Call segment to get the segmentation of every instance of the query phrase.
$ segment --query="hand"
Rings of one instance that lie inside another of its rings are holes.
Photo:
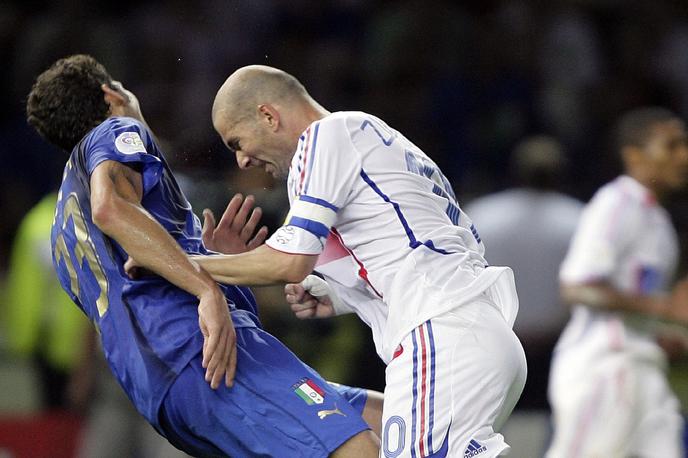
[[[133,257],[128,257],[127,261],[125,262],[124,267],[125,272],[130,278],[134,280],[149,276],[154,276],[155,273],[139,265],[137,261]]]
[[[236,254],[249,251],[261,245],[267,237],[268,229],[264,226],[251,238],[262,215],[261,207],[256,207],[248,218],[249,213],[254,205],[254,197],[250,195],[245,198],[240,194],[236,194],[230,201],[220,221],[217,225],[212,211],[208,209],[203,210],[204,220],[202,235],[202,240],[207,249],[225,254]]]
[[[133,118],[145,123],[137,97],[130,91],[124,88],[122,84],[118,81],[112,81],[109,85],[104,83],[101,87],[105,94],[105,100],[109,103],[112,114],[116,116],[124,116]]]
[[[331,317],[336,315],[334,304],[330,292],[329,287],[325,281],[314,275],[309,275],[304,281],[299,284],[287,284],[285,287],[285,297],[296,317],[300,319],[323,318]]]
[[[227,387],[232,387],[235,374],[237,358],[236,345],[236,333],[230,315],[226,299],[217,288],[201,296],[198,307],[199,325],[204,338],[202,367],[206,369],[205,380],[210,383],[212,389],[218,388],[223,378]]]

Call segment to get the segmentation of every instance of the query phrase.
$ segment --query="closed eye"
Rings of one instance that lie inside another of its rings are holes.
[[[236,154],[237,151],[241,149],[239,139],[235,137],[234,137],[227,139],[226,145],[232,154]]]

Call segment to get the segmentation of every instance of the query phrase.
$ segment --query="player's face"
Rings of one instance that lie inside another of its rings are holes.
[[[682,188],[688,181],[688,136],[683,121],[676,119],[670,121],[659,123],[653,127],[653,133],[650,137],[644,149],[645,155],[645,165],[653,178],[661,188],[670,191]]]
[[[263,128],[262,124],[249,121],[243,121],[229,128],[220,125],[216,127],[228,149],[236,156],[237,163],[242,170],[254,167],[261,167],[268,173],[277,178],[287,177],[291,158],[288,151],[286,152],[279,138],[275,133]]]

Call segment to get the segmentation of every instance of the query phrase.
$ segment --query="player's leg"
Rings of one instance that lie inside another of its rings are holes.
[[[379,392],[371,390],[368,390],[367,400],[362,415],[367,424],[371,427],[372,431],[380,438],[381,437],[383,405],[383,394]]]
[[[382,448],[386,456],[400,457],[425,456],[496,456],[509,448],[498,431],[517,401],[525,381],[525,357],[520,343],[492,303],[481,301],[461,307],[460,311],[434,318],[415,329],[402,342],[396,356],[388,366],[383,417]]]
[[[230,389],[222,386],[214,391],[205,383],[199,357],[195,359],[180,373],[165,400],[160,417],[161,426],[170,442],[194,455],[201,456],[226,455],[232,456],[327,457],[337,449],[338,456],[377,457],[374,436],[356,409],[311,369],[300,361],[276,339],[264,331],[254,328],[237,328],[238,365],[234,386]],[[349,454],[349,443],[354,445]]]
[[[333,458],[379,458],[380,443],[379,438],[370,430],[360,433],[346,441],[330,455]]]
[[[361,414],[363,418],[378,438],[381,437],[382,416],[383,406],[383,394],[377,391],[351,387],[331,382],[329,382],[338,392],[341,395]]]
[[[637,456],[630,447],[632,436],[637,433],[639,407],[637,391],[645,389],[639,385],[638,372],[634,369],[633,364],[623,353],[597,354],[594,359],[586,358],[584,354],[568,351],[558,355],[553,362],[550,380],[550,402],[553,411],[554,431],[552,442],[545,456],[549,458],[559,458],[597,456]]]
[[[660,365],[650,363],[646,364],[639,364],[635,369],[638,374],[637,395],[641,400],[641,409],[638,433],[634,434],[629,449],[632,455],[644,458],[658,457],[677,458],[687,456],[682,440],[684,423],[680,408],[680,402],[669,386],[665,372]]]

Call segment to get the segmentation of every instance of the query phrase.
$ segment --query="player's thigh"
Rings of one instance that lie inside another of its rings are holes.
[[[638,431],[641,408],[637,394],[642,388],[638,372],[631,361],[623,355],[607,355],[605,358],[589,365],[587,370],[576,373],[565,371],[566,376],[559,375],[552,378],[553,385],[550,390],[550,399],[553,413],[554,431],[552,442],[546,456],[552,458],[605,456],[606,457],[620,457],[633,456],[632,438]],[[556,364],[563,369],[567,359],[563,356]]]
[[[494,456],[508,448],[501,435],[496,432],[495,425],[508,415],[519,396],[525,380],[525,358],[520,344],[497,310],[490,304],[482,302],[468,305],[458,313],[434,318],[415,329],[402,342],[396,358],[388,365],[383,416],[382,447],[385,457],[427,456],[433,453],[444,453],[448,456]]]
[[[368,429],[358,411],[314,371],[295,357],[288,349],[266,332],[253,328],[239,328],[237,332],[237,347],[238,357],[236,377],[233,388],[221,387],[213,391],[204,380],[200,357],[195,358],[179,375],[166,398],[160,422],[168,438],[172,443],[192,454],[200,456],[227,455],[232,456],[327,457],[349,439]]]
[[[685,456],[685,452],[683,444],[683,434],[684,422],[681,412],[680,402],[669,386],[665,372],[658,366],[643,365],[638,368],[639,374],[639,380],[637,394],[640,398],[642,412],[637,434],[633,435],[631,452],[642,458],[660,456],[670,458],[681,458]]]
[[[360,413],[366,422],[378,438],[381,436],[382,415],[383,403],[383,394],[376,391],[342,385],[332,382],[328,383]]]

